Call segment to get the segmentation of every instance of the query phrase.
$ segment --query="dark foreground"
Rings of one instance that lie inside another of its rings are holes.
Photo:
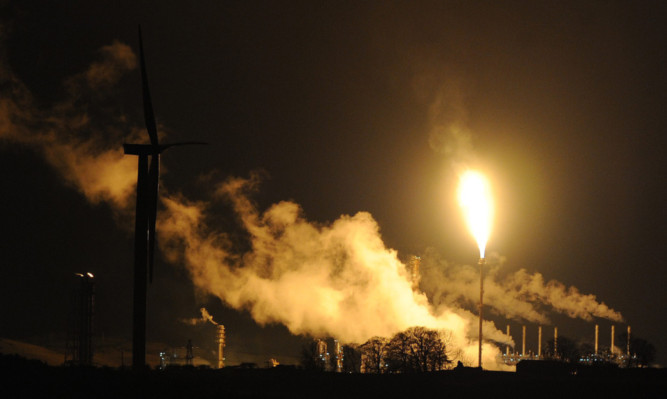
[[[512,373],[484,371],[467,368],[435,373],[404,375],[339,374],[301,371],[291,368],[259,369],[228,369],[218,370],[187,368],[174,368],[163,371],[149,370],[138,372],[104,368],[54,367],[14,356],[0,355],[0,397],[5,398],[241,398],[381,398],[482,397],[540,398],[585,397],[591,398],[608,397],[641,398],[667,397],[667,373],[665,369],[616,369],[565,375],[551,372],[545,374],[538,371]]]

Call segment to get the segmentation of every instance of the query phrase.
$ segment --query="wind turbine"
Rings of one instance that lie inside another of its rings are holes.
[[[133,368],[137,369],[145,367],[146,313],[147,280],[152,282],[155,248],[157,206],[159,186],[160,154],[170,147],[194,144],[207,144],[199,142],[184,142],[165,144],[159,144],[157,129],[148,83],[144,56],[142,34],[139,26],[140,65],[142,80],[143,102],[145,124],[151,144],[123,144],[125,154],[138,156],[138,170],[136,204],[134,252],[134,292],[133,315],[133,356],[132,360]],[[150,166],[147,164],[150,156]]]

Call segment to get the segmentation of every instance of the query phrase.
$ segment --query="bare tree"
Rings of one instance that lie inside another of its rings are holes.
[[[361,354],[361,368],[362,372],[371,373],[380,373],[385,372],[386,368],[387,347],[389,342],[387,338],[377,336],[370,339],[365,343],[359,347]]]
[[[389,342],[387,350],[389,370],[393,372],[408,372],[413,371],[411,340],[407,331],[395,334]]]
[[[423,327],[412,327],[404,331],[398,333],[390,340],[387,350],[388,358],[387,362],[391,371],[400,372],[426,372],[442,370],[450,363],[446,349],[446,344],[442,338],[441,333],[436,330],[430,329]]]

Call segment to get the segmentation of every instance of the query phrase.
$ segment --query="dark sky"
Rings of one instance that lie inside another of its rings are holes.
[[[325,223],[358,211],[369,211],[379,224],[385,244],[404,257],[431,247],[451,262],[475,263],[475,245],[467,233],[455,203],[453,158],[429,144],[434,122],[459,122],[471,135],[475,165],[488,173],[497,201],[497,216],[488,249],[506,256],[508,272],[523,268],[576,287],[621,312],[634,333],[656,344],[661,365],[667,361],[664,251],[666,244],[664,137],[667,127],[666,6],[661,2],[402,2],[168,2],[122,1],[2,2],[2,63],[31,91],[35,105],[47,110],[67,95],[66,79],[87,69],[100,55],[100,48],[118,41],[138,52],[137,25],[142,24],[154,109],[169,141],[202,140],[211,146],[170,150],[163,158],[163,186],[193,198],[206,197],[211,177],[244,176],[261,169],[265,177],[255,198],[261,208],[285,199],[300,203],[308,220]],[[0,337],[34,337],[63,331],[72,272],[91,270],[98,278],[98,331],[109,336],[130,337],[132,237],[126,221],[105,204],[92,204],[68,185],[31,145],[0,140],[0,217],[2,221]],[[196,317],[201,304],[228,327],[230,343],[240,353],[290,355],[299,342],[280,327],[258,328],[247,314],[226,308],[216,299],[197,296],[184,269],[159,259],[155,283],[149,289],[149,339],[177,346],[190,337],[203,341],[213,332],[177,323],[180,318]],[[90,99],[85,105],[102,126],[109,114],[124,114],[126,126],[142,126],[140,79],[137,69],[126,74],[101,100]],[[565,322],[560,334],[576,337],[591,332],[593,322]],[[221,206],[220,226],[234,230],[234,217]],[[444,92],[442,111],[433,105]],[[610,322],[599,321],[605,332]]]

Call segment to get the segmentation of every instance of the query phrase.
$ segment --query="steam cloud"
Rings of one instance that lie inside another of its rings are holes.
[[[132,194],[136,179],[136,160],[125,156],[119,143],[129,130],[122,122],[122,115],[114,116],[116,124],[107,124],[102,128],[95,125],[86,107],[89,102],[101,101],[102,91],[98,90],[115,84],[124,73],[136,67],[136,58],[129,46],[116,42],[101,49],[102,60],[94,63],[84,72],[69,78],[65,83],[67,94],[66,98],[47,109],[41,109],[34,103],[31,93],[12,73],[4,58],[0,67],[0,85],[3,89],[0,99],[0,139],[29,147],[42,154],[47,162],[54,167],[69,185],[79,190],[93,203],[108,202],[116,209],[125,209]],[[140,130],[134,129],[134,136],[140,136]]]
[[[463,362],[476,358],[475,314],[464,308],[475,302],[477,274],[470,266],[454,266],[430,256],[423,257],[422,292],[411,289],[410,278],[396,251],[384,245],[375,219],[367,212],[342,216],[329,225],[306,221],[298,204],[286,201],[275,204],[261,213],[248,196],[257,187],[258,179],[253,176],[249,179],[232,178],[218,185],[211,202],[190,200],[180,195],[163,196],[159,224],[161,248],[170,261],[185,263],[197,288],[219,298],[231,308],[247,310],[259,324],[283,323],[292,333],[335,337],[343,342],[362,342],[373,336],[388,336],[415,325],[451,331],[451,345],[461,350]],[[80,191],[92,203],[105,202],[118,211],[127,210],[136,180],[136,165],[134,157],[124,157],[119,144],[129,130],[138,142],[146,136],[138,129],[126,125],[123,115],[94,115],[85,106],[93,99],[97,99],[126,72],[136,67],[136,58],[128,46],[117,42],[101,49],[101,58],[86,71],[67,80],[67,98],[47,109],[41,109],[34,104],[30,92],[14,75],[6,64],[0,65],[0,140],[27,146],[39,152],[59,173],[67,184]],[[509,317],[544,323],[548,321],[540,305],[587,320],[597,316],[619,321],[622,316],[591,296],[553,281],[546,283],[540,274],[529,274],[522,270],[502,280],[494,270],[487,276],[485,303]],[[463,113],[463,108],[450,106],[459,97],[445,90],[432,109],[434,123],[431,144],[463,160],[471,151],[470,135],[463,125],[452,122]],[[229,201],[247,235],[251,248],[243,253],[234,247],[227,234],[219,231],[210,223],[209,206],[218,201]],[[484,324],[484,338],[500,343],[511,343],[511,339],[487,320]],[[497,367],[498,348],[487,341],[484,345],[484,365]],[[214,320],[203,308],[201,318],[185,322],[195,323]],[[104,121],[104,128],[95,124],[98,117]]]

